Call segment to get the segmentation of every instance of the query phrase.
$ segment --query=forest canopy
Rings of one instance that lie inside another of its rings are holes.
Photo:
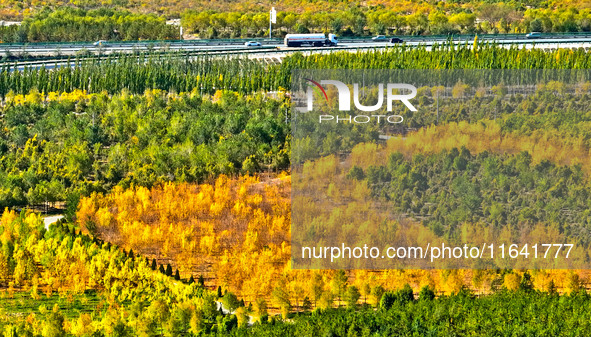
[[[587,333],[589,270],[485,270],[293,270],[290,233],[292,175],[280,172],[290,166],[290,73],[297,68],[536,69],[590,69],[591,55],[584,50],[529,50],[476,43],[469,46],[436,45],[432,50],[402,46],[380,51],[315,55],[293,54],[276,65],[239,58],[186,58],[184,54],[111,56],[95,60],[74,60],[74,67],[23,69],[5,63],[0,73],[0,204],[7,206],[0,221],[0,332],[5,336],[174,336],[389,335],[398,333],[423,335],[478,334]],[[590,83],[582,81],[574,93],[563,89],[560,82],[540,87],[515,101],[516,94],[501,86],[478,104],[479,86],[463,86],[444,98],[458,102],[435,113],[404,115],[412,124],[383,142],[374,134],[358,139],[359,133],[333,133],[322,142],[309,145],[312,160],[302,165],[309,171],[320,170],[344,184],[355,187],[352,194],[342,193],[337,184],[325,184],[334,200],[356,199],[360,208],[378,198],[406,217],[383,222],[365,234],[378,237],[387,231],[482,239],[478,224],[489,225],[507,233],[516,225],[540,223],[551,230],[541,234],[557,236],[583,234],[588,223],[589,110],[578,98],[587,99]],[[39,203],[66,202],[65,219],[48,226],[32,208]],[[343,226],[344,212],[321,225],[345,235],[364,226]],[[361,145],[348,144],[340,157],[327,155],[333,143],[363,139]],[[424,87],[423,107],[433,106],[438,88]],[[344,172],[333,169],[342,161],[352,166]]]
[[[160,40],[179,39],[180,35],[178,27],[166,24],[166,20],[162,17],[148,14],[134,14],[130,12],[107,9],[85,10],[66,7],[54,11],[46,9],[28,17],[19,25],[0,26],[0,42],[8,43],[15,42],[65,42],[111,40]]]

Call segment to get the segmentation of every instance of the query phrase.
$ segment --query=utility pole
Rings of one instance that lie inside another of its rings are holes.
[[[269,39],[273,38],[272,37],[272,24],[276,24],[276,11],[274,7],[272,7],[272,9],[270,11],[269,30]]]
[[[437,88],[436,93],[436,100],[437,114],[436,125],[438,125],[439,117],[439,88]]]

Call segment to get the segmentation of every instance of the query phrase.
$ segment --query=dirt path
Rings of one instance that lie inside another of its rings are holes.
[[[53,215],[51,216],[46,217],[42,220],[44,220],[44,226],[46,230],[49,230],[49,226],[54,223],[58,221],[63,218],[64,218],[64,215]]]

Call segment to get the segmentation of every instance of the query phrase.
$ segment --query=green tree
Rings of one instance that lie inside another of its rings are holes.
[[[291,303],[289,294],[287,290],[284,282],[280,282],[273,290],[271,294],[273,301],[281,310],[283,319],[286,319],[291,307]]]
[[[424,301],[430,301],[434,299],[435,299],[436,296],[434,290],[429,286],[424,286],[420,291],[418,295],[419,300]]]
[[[59,337],[67,335],[63,325],[64,325],[64,316],[59,312],[59,308],[56,304],[51,312],[48,313],[43,323],[42,334],[43,337]]]
[[[345,300],[349,308],[352,308],[356,307],[358,301],[361,295],[357,287],[352,285],[352,286],[347,287],[347,289],[345,295]]]
[[[222,298],[221,302],[225,307],[228,310],[232,313],[233,312],[240,306],[240,302],[237,297],[236,295],[235,295],[231,292],[227,292]]]
[[[331,287],[332,287],[332,291],[337,297],[340,305],[341,298],[343,297],[347,288],[347,276],[344,270],[338,270],[335,274],[332,280]]]

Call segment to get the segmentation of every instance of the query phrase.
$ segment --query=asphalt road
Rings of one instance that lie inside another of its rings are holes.
[[[75,55],[81,53],[104,54],[152,50],[199,51],[217,53],[243,53],[258,50],[288,51],[306,49],[310,47],[296,48],[285,47],[280,39],[272,40],[258,40],[262,43],[262,47],[247,47],[239,40],[209,40],[205,41],[195,40],[176,42],[118,42],[114,43],[108,42],[98,46],[91,43],[51,44],[34,43],[21,45],[9,44],[0,44],[0,55],[10,54],[15,55],[49,56],[66,55]],[[581,47],[591,47],[591,36],[533,39],[529,40],[522,37],[517,38],[513,35],[509,38],[500,36],[492,37],[479,37],[479,41],[495,42],[501,44],[518,45],[555,48],[559,45],[566,48]],[[375,42],[370,39],[348,39],[342,38],[337,48],[350,48],[354,49],[377,48],[394,45],[388,42]],[[446,40],[439,37],[409,37],[403,39],[405,44],[411,46],[424,45],[428,47],[436,43],[441,43]],[[473,37],[453,39],[455,44],[473,43]],[[323,48],[314,48],[319,50]]]
[[[224,56],[231,55],[239,55],[257,59],[262,59],[272,62],[281,62],[282,58],[289,54],[296,52],[301,52],[305,54],[318,53],[328,53],[338,50],[355,51],[362,50],[381,49],[396,46],[388,42],[376,42],[369,40],[352,40],[342,39],[336,47],[285,47],[280,39],[263,42],[262,47],[248,47],[238,44],[237,41],[216,40],[204,42],[198,40],[166,43],[149,43],[141,42],[107,43],[101,46],[95,46],[91,43],[63,44],[32,44],[20,45],[0,44],[0,55],[12,54],[19,55],[50,56],[44,60],[18,61],[18,68],[23,70],[25,66],[34,67],[45,67],[49,68],[73,65],[63,58],[51,58],[53,56],[64,55],[77,55],[84,53],[90,55],[117,53],[129,53],[137,51],[156,50],[167,51],[186,51],[194,55],[203,54]],[[491,42],[507,48],[511,47],[551,49],[562,48],[583,48],[591,50],[591,36],[534,39],[530,40],[520,37],[513,36],[512,38],[483,38],[479,37],[479,41]],[[428,39],[428,37],[410,38],[403,43],[411,47],[423,46],[430,50],[434,44],[441,44],[447,40],[439,38]],[[453,39],[453,43],[472,45],[474,37]]]

